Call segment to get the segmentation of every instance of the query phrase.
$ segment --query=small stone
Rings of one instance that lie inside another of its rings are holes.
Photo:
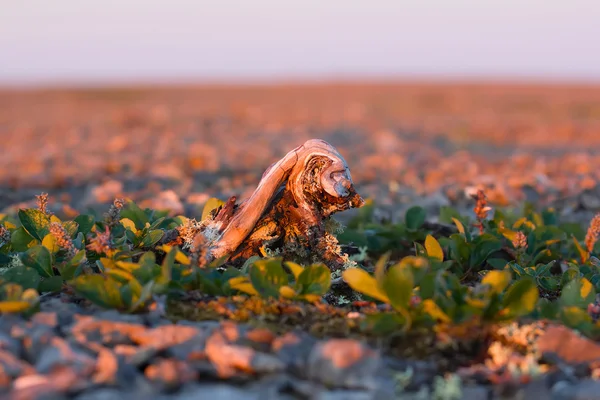
[[[90,316],[78,316],[75,323],[70,327],[70,333],[75,340],[84,347],[94,349],[98,352],[104,346],[113,347],[120,344],[129,345],[133,343],[132,337],[142,336],[147,329],[144,325],[121,322],[115,322],[104,320],[98,320]]]
[[[202,360],[206,359],[205,347],[206,340],[206,336],[205,332],[203,332],[199,335],[179,344],[169,347],[166,351],[167,355],[182,361],[187,361]]]
[[[118,371],[119,363],[117,357],[114,353],[107,349],[102,349],[98,354],[96,360],[95,371],[94,375],[92,379],[95,383],[100,384],[112,384],[116,383],[116,375]]]
[[[91,189],[89,197],[84,204],[103,203],[108,203],[121,196],[123,192],[123,183],[119,181],[115,180],[108,180],[102,184],[96,186]]]
[[[145,372],[146,379],[158,383],[168,391],[176,390],[182,385],[186,383],[191,382],[197,379],[197,372],[186,363],[178,360],[168,359],[161,359],[146,367]]]
[[[134,342],[140,345],[159,349],[163,349],[177,345],[191,339],[196,336],[200,335],[202,333],[196,328],[191,326],[173,325],[165,325],[141,331],[136,331],[131,335]]]
[[[52,340],[56,337],[54,329],[44,325],[38,325],[25,330],[22,340],[24,355],[27,360],[35,364],[45,348],[46,349],[51,344]]]
[[[308,358],[308,375],[310,379],[320,382],[328,386],[370,390],[377,388],[377,376],[383,367],[379,353],[358,341],[350,339],[331,339],[319,343],[314,347]]]
[[[483,400],[489,398],[489,389],[480,385],[475,386],[467,386],[462,388],[462,400]]]
[[[9,386],[13,380],[21,376],[35,374],[35,369],[31,365],[19,359],[14,355],[4,350],[0,350],[0,388],[5,388]]]
[[[160,192],[157,196],[145,201],[140,202],[140,207],[146,207],[159,210],[168,210],[170,213],[170,215],[178,215],[184,213],[184,207],[178,195],[172,190],[167,190]]]
[[[58,323],[58,318],[56,313],[50,312],[38,312],[32,316],[31,321],[34,324],[38,324],[47,326],[53,328],[57,327]]]
[[[57,389],[52,384],[49,377],[43,375],[31,374],[30,375],[22,376],[16,379],[13,384],[13,389],[10,395],[12,400],[19,400],[42,399],[41,395],[50,396],[56,396],[59,394]]]
[[[596,211],[600,210],[600,185],[592,189],[587,189],[582,192],[579,199],[582,207],[587,210]]]
[[[285,363],[290,371],[300,377],[306,377],[307,371],[308,358],[313,348],[317,342],[315,338],[303,332],[288,332],[281,336],[274,339],[272,346],[272,350],[277,356],[281,360]]]
[[[3,332],[0,332],[0,350],[6,351],[15,356],[17,356],[20,352],[22,347],[20,341],[14,338]]]
[[[220,330],[217,330],[207,339],[205,352],[208,358],[216,368],[220,377],[225,378],[234,376],[238,371],[253,372],[251,363],[255,353],[251,348],[228,343],[227,334]]]
[[[556,384],[552,390],[554,400],[600,400],[600,381],[589,379],[585,379],[574,385],[567,384],[563,385]]]
[[[176,395],[161,398],[161,399],[186,400],[194,400],[202,398],[213,400],[263,400],[259,393],[253,392],[227,384],[217,383],[219,384],[196,384],[188,385]]]
[[[87,393],[80,394],[80,395],[74,398],[77,400],[113,400],[125,398],[125,394],[121,391],[117,389],[109,388],[100,388]],[[131,398],[131,395],[126,397]]]
[[[59,366],[69,366],[74,368],[82,376],[88,376],[95,370],[95,360],[87,354],[73,346],[62,338],[57,337],[53,337],[50,341],[47,347],[43,349],[36,363],[36,370],[43,374],[48,373]]]
[[[552,353],[558,356],[565,362],[571,364],[588,363],[596,361],[600,361],[600,345],[593,341],[581,336],[571,329],[564,326],[556,325],[552,325],[547,328],[545,333],[538,339],[536,344],[537,350],[540,354]]]

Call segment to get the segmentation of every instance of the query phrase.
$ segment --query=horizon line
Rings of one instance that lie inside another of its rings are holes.
[[[325,74],[316,76],[308,75],[271,76],[257,77],[248,76],[244,77],[193,77],[171,78],[162,77],[148,78],[134,78],[130,77],[114,78],[62,79],[48,79],[8,82],[0,81],[0,91],[22,91],[76,89],[105,89],[129,87],[134,88],[202,87],[251,87],[310,86],[334,84],[354,85],[371,84],[428,84],[447,85],[463,84],[470,85],[563,86],[600,86],[600,77],[569,77],[561,76],[490,74],[425,74],[390,74],[386,75],[376,74]]]

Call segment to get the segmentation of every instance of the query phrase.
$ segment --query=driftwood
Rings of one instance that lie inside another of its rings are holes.
[[[213,211],[210,217],[201,223],[199,230],[202,235],[196,242],[202,247],[200,264],[226,256],[230,263],[240,265],[251,256],[267,253],[307,262],[325,262],[334,272],[343,269],[349,258],[342,253],[333,232],[335,226],[330,217],[337,212],[362,206],[364,202],[355,190],[347,163],[334,147],[322,140],[313,139],[294,149],[266,170],[257,188],[249,199],[237,205],[235,197],[230,198],[224,205]]]

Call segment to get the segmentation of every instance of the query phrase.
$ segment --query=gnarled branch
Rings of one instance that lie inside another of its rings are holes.
[[[362,206],[364,202],[355,190],[347,163],[334,147],[322,140],[312,139],[291,151],[280,160],[269,167],[265,172],[257,188],[249,199],[236,206],[235,196],[214,212],[211,220],[206,222],[203,232],[208,240],[210,258],[217,258],[228,255],[231,261],[241,261],[259,252],[260,248],[265,245],[280,249],[284,256],[289,253],[311,259],[324,261],[334,270],[341,268],[348,258],[340,253],[336,238],[326,229],[326,223],[333,213]]]

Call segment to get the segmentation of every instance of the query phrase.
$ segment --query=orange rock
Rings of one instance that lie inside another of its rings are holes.
[[[580,335],[575,331],[564,326],[557,325],[553,325],[548,327],[545,334],[538,339],[537,344],[537,349],[540,354],[549,353],[554,353],[566,362],[575,364],[589,362],[600,361],[600,345],[593,341]]]
[[[321,350],[323,357],[330,360],[335,367],[340,368],[347,368],[364,358],[373,356],[374,352],[364,346],[358,341],[350,339],[330,339],[322,345]]]

